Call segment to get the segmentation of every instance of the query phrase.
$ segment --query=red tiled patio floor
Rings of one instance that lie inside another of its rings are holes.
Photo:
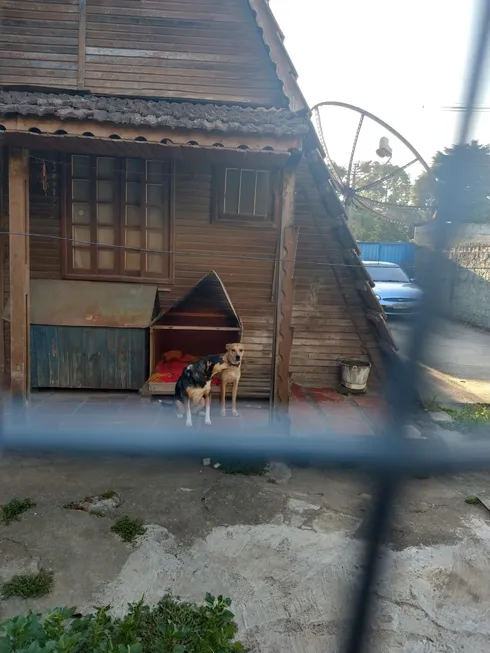
[[[329,388],[309,388],[293,385],[291,392],[290,415],[293,429],[298,432],[316,432],[333,433],[349,435],[372,435],[381,429],[384,423],[386,413],[383,400],[375,396],[344,396]]]

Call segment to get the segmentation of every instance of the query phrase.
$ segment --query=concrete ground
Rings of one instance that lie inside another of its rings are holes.
[[[490,403],[490,333],[446,320],[440,320],[430,338],[426,356],[422,362],[423,368],[423,376],[419,393],[423,399],[435,397],[441,404],[450,406],[468,403]],[[402,355],[407,355],[410,335],[410,324],[406,321],[389,319],[389,326]]]
[[[107,392],[91,393],[68,391],[64,392],[33,392],[30,397],[27,420],[39,425],[58,430],[66,430],[93,425],[115,429],[140,428],[143,419],[147,428],[160,431],[167,429],[185,429],[183,420],[177,418],[171,397],[149,399],[140,397],[137,393],[111,393]],[[376,395],[344,396],[329,388],[307,388],[293,384],[290,414],[293,431],[327,433],[333,432],[349,435],[372,435],[383,426],[387,414],[382,397]],[[247,431],[268,426],[270,417],[269,401],[243,400],[239,402],[240,417],[236,418],[231,415],[231,405],[225,418],[221,417],[219,404],[216,399],[212,402],[211,413],[214,432]],[[194,416],[195,427],[206,432],[202,416]],[[7,418],[12,409],[6,401],[4,408]]]
[[[313,653],[338,650],[362,565],[362,539],[373,490],[368,477],[313,468],[283,468],[280,475],[264,476],[229,475],[198,460],[158,460],[141,457],[78,457],[5,455],[0,461],[0,505],[15,497],[28,497],[38,505],[11,525],[0,525],[0,581],[15,574],[44,567],[54,570],[55,583],[52,595],[35,601],[4,600],[0,606],[0,619],[31,609],[44,610],[57,605],[76,605],[84,611],[94,604],[111,604],[120,615],[128,603],[144,597],[152,603],[167,591],[186,599],[200,601],[206,592],[231,596],[239,627],[239,637],[256,653]],[[386,555],[383,576],[376,590],[379,609],[372,628],[378,653],[487,653],[490,645],[490,515],[483,507],[465,504],[465,496],[486,493],[490,479],[489,474],[465,474],[439,479],[413,480],[398,503],[395,524]],[[78,415],[88,427],[99,423],[151,429],[175,426],[173,415],[165,407],[130,396],[112,395],[81,396],[73,394],[34,396],[29,411],[32,419],[68,433]],[[297,430],[323,425],[326,430],[343,423],[345,438],[358,432],[374,438],[385,413],[377,397],[342,398],[328,390],[307,390],[295,387],[293,393],[293,428]],[[267,410],[261,404],[242,404],[240,419],[212,417],[215,424],[241,439],[266,418]],[[124,503],[104,518],[64,508],[67,503],[110,490],[121,494]],[[115,518],[126,515],[144,520],[148,532],[133,546],[122,543],[109,529]]]
[[[255,652],[276,653],[287,651],[313,653],[338,650],[361,565],[363,523],[371,502],[371,486],[367,478],[313,469],[292,469],[288,482],[271,483],[267,477],[231,476],[195,461],[113,458],[107,459],[38,458],[6,456],[1,461],[0,503],[14,497],[30,497],[38,505],[9,526],[0,526],[0,577],[4,580],[13,574],[45,567],[55,571],[55,585],[52,595],[35,601],[5,600],[1,606],[1,619],[29,609],[44,610],[57,605],[76,605],[84,611],[92,605],[110,603],[118,614],[143,595],[151,603],[168,591],[189,600],[201,601],[206,591],[231,596],[240,629],[239,636]],[[376,590],[380,608],[372,629],[379,653],[416,651],[478,653],[490,650],[490,590],[488,584],[490,544],[490,516],[481,508],[464,504],[464,497],[487,489],[489,476],[475,474],[441,479],[413,481],[399,506],[382,580]],[[122,494],[124,504],[111,515],[102,518],[63,508],[65,503],[112,489]],[[148,531],[135,546],[124,544],[109,530],[114,518],[124,514],[143,519]]]

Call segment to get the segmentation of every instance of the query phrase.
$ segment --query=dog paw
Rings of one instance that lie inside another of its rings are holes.
[[[239,417],[240,415],[239,411],[235,410],[234,411],[233,409],[232,414],[235,417]]]
[[[184,415],[182,414],[177,413],[177,418],[179,419],[183,419],[184,417]]]
[[[187,422],[187,420],[185,425],[187,428],[191,428],[192,426],[192,422]]]
[[[226,409],[222,409],[220,414],[221,414],[222,417],[225,417],[226,415]]]
[[[210,419],[205,419],[204,424],[208,426],[212,425],[212,423]]]

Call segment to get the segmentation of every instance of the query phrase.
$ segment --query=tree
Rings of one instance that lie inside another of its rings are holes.
[[[368,207],[376,208],[376,201],[388,205],[393,205],[393,213],[395,214],[397,206],[410,204],[412,196],[412,185],[410,177],[405,170],[399,170],[398,166],[387,163],[382,163],[375,161],[363,161],[354,164],[350,182],[350,186],[356,189],[356,195],[361,199],[366,197]],[[411,239],[412,231],[411,225],[398,223],[374,215],[370,211],[355,207],[352,212],[349,225],[354,236],[358,241],[383,242],[406,242]],[[335,168],[339,176],[345,184],[347,175],[346,169],[336,164]],[[375,183],[382,179],[381,183]]]
[[[490,222],[490,146],[482,145],[474,139],[470,144],[454,145],[436,153],[431,168],[437,182],[431,182],[426,172],[418,178],[413,189],[413,199],[416,204],[428,206],[435,203],[440,209],[445,208],[458,219],[465,222]]]

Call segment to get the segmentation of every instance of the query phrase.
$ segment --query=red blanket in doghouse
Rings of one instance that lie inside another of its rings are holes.
[[[155,368],[155,371],[150,378],[150,382],[171,383],[176,383],[186,366],[200,359],[199,358],[176,350],[174,351],[166,352],[163,357],[158,363]],[[219,377],[214,377],[212,381],[212,385],[220,385],[220,381]]]

